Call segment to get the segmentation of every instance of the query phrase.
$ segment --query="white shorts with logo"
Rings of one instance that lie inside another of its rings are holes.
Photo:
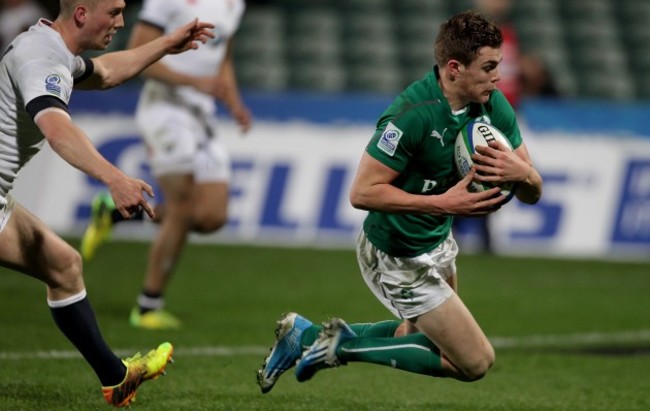
[[[456,275],[455,259],[458,253],[458,247],[451,233],[448,238],[432,251],[415,257],[407,258],[393,257],[379,250],[367,239],[365,233],[362,229],[357,240],[357,257],[362,275],[366,283],[376,297],[397,317],[403,319],[412,319],[435,309],[454,293],[446,280]]]
[[[225,147],[219,143],[207,119],[201,114],[163,102],[139,108],[137,112],[136,119],[147,146],[152,174],[157,177],[170,174],[192,174],[197,182],[229,181],[230,175],[230,159]]]
[[[3,231],[9,220],[11,216],[15,203],[14,199],[10,194],[6,194],[4,197],[0,195],[0,233]]]

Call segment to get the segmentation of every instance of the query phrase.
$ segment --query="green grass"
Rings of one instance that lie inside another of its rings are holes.
[[[144,385],[132,410],[278,410],[445,410],[462,411],[491,410],[644,411],[650,409],[650,356],[650,263],[492,257],[463,255],[458,258],[460,294],[497,347],[497,363],[483,380],[470,384],[421,376],[367,364],[355,364],[319,373],[312,381],[299,385],[289,372],[268,395],[261,395],[253,376],[272,340],[275,321],[282,312],[297,311],[318,322],[334,314],[350,322],[389,319],[388,313],[372,296],[359,276],[353,251],[345,251],[201,245],[190,245],[185,253],[167,297],[168,307],[184,320],[184,329],[172,332],[147,332],[129,327],[126,320],[141,284],[148,244],[116,242],[101,249],[96,259],[84,267],[88,291],[107,342],[122,354],[148,349],[167,339],[178,348],[167,377]],[[43,284],[0,268],[0,410],[106,410],[95,375],[81,358],[38,358],[35,353],[56,350],[73,354],[73,348],[55,327],[46,304]],[[234,348],[234,353],[219,355],[200,352],[199,348]],[[597,335],[596,342],[583,341],[584,335]],[[504,346],[506,336],[513,346]]]

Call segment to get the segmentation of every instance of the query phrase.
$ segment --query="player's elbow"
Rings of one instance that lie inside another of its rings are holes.
[[[365,196],[358,190],[352,190],[350,191],[349,200],[351,205],[356,209],[364,210],[368,210],[369,209],[367,204],[365,200]]]
[[[100,90],[105,90],[113,88],[118,86],[122,84],[124,81],[120,79],[114,78],[110,76],[108,76],[104,78],[103,77],[102,81],[98,83],[97,89]]]

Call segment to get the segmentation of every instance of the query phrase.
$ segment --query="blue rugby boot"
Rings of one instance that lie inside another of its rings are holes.
[[[346,364],[340,360],[336,353],[339,346],[343,342],[357,337],[357,335],[348,325],[345,321],[339,318],[334,318],[323,324],[323,328],[317,339],[303,354],[297,365],[295,372],[298,381],[303,382],[311,379],[316,372],[322,369],[335,367]]]
[[[300,342],[303,331],[313,326],[312,322],[296,313],[289,313],[283,315],[277,323],[278,324],[275,331],[276,337],[276,341],[272,347],[269,355],[265,358],[263,366],[257,372],[257,381],[261,389],[262,393],[268,393],[273,387],[281,375],[286,371],[295,365],[301,356],[303,348]]]

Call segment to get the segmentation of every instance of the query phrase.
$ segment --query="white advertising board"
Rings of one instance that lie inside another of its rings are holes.
[[[220,137],[230,152],[232,163],[230,217],[227,229],[206,237],[192,237],[196,241],[237,242],[309,246],[322,245],[350,247],[366,213],[351,208],[348,199],[348,190],[362,152],[373,131],[373,125],[316,124],[304,122],[258,122],[247,136],[241,136],[233,124],[227,121],[219,126]],[[650,257],[650,139],[622,139],[560,134],[537,136],[526,133],[529,150],[545,181],[543,198],[536,206],[525,206],[514,199],[490,219],[496,250],[503,253],[522,253],[540,255]],[[59,159],[46,147],[22,172],[12,194],[16,199],[61,234],[78,235],[86,223],[91,199],[103,187]],[[76,115],[76,122],[87,132],[103,155],[129,174],[151,181],[144,150],[131,115]],[[149,223],[122,224],[116,232],[117,237],[149,238],[156,227]]]

